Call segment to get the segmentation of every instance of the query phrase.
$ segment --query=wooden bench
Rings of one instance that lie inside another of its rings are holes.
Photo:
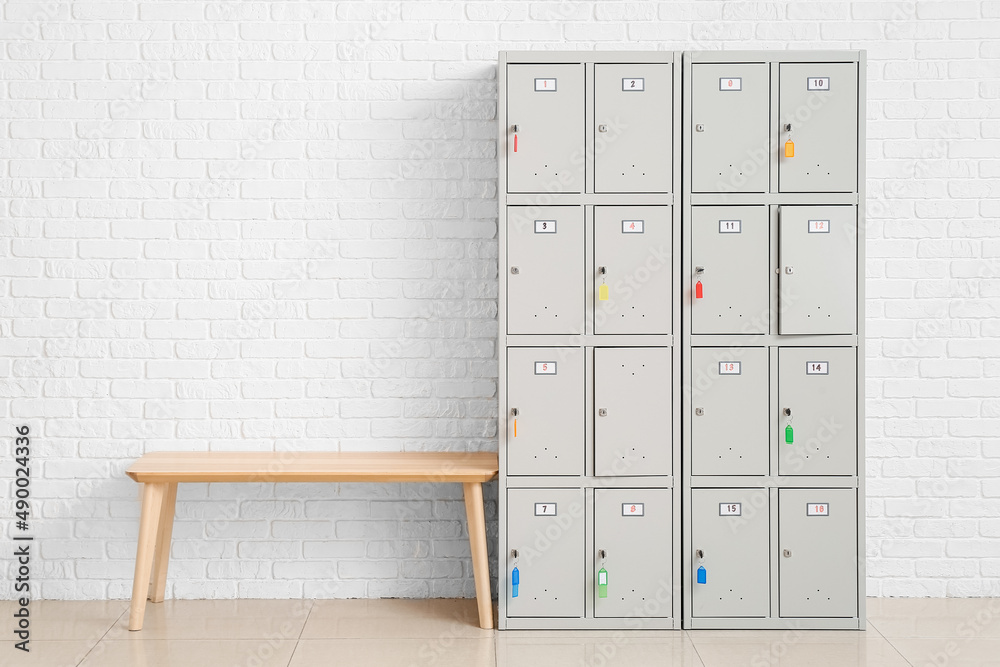
[[[496,453],[459,453],[423,452],[400,453],[240,452],[159,452],[144,455],[125,471],[133,480],[143,484],[141,514],[128,630],[142,630],[147,597],[154,602],[161,602],[164,597],[177,486],[181,482],[454,482],[463,484],[480,624],[485,630],[493,627],[482,488],[481,484],[495,477],[498,471],[498,458]]]

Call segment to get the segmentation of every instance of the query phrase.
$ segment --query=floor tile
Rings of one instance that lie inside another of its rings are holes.
[[[494,667],[494,640],[492,636],[477,639],[443,636],[419,639],[398,639],[390,642],[382,638],[354,639],[303,639],[299,641],[289,667],[315,667],[319,665],[335,665],[339,667]]]
[[[79,639],[63,641],[52,641],[36,640],[33,635],[28,645],[29,651],[24,652],[15,648],[15,642],[0,642],[0,665],[15,667],[76,667],[95,646],[97,641]]]
[[[569,631],[557,633],[517,631],[497,633],[497,667],[517,667],[535,665],[542,667],[578,667],[582,665],[602,665],[610,667],[648,667],[668,665],[688,667],[702,667],[693,644],[681,633],[676,631],[667,636],[649,636],[653,633],[620,631],[595,632],[585,631]]]
[[[992,638],[958,637],[938,637],[936,638],[889,638],[888,641],[915,667],[989,667],[1000,666],[1000,639]]]
[[[324,600],[315,602],[302,634],[302,638],[417,638],[447,636],[466,638],[492,637],[492,631],[479,628],[478,608],[475,599],[433,599],[419,600],[395,599],[391,600]]]
[[[31,624],[31,637],[32,641],[87,639],[95,643],[102,638],[121,616],[127,611],[128,601],[77,601],[43,600],[31,602],[28,607]],[[4,601],[0,606],[0,617],[9,619],[16,610],[14,601]]]
[[[244,667],[251,664],[260,667],[287,667],[295,645],[295,639],[261,639],[229,639],[195,640],[183,639],[105,640],[97,644],[80,667]],[[328,661],[321,664],[332,664]]]
[[[850,667],[854,666],[885,667],[908,667],[908,663],[888,641],[878,636],[868,636],[858,632],[843,632],[841,637],[831,636],[839,633],[816,631],[770,631],[757,633],[748,630],[748,635],[740,637],[704,637],[692,636],[692,640],[705,667],[734,667],[747,666],[760,667],[766,665],[777,667]]]
[[[142,631],[130,632],[127,628],[127,614],[120,619],[108,634],[107,639],[137,640],[158,639],[249,639],[278,636],[287,639],[298,639],[312,605],[312,601],[304,600],[168,600],[162,603],[147,603]]]
[[[873,605],[868,614],[869,623],[886,637],[913,637],[917,638],[940,637],[971,637],[1000,638],[1000,598],[978,598],[974,599],[884,599]]]

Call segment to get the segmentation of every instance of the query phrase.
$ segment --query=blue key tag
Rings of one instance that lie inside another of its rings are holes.
[[[598,585],[598,594],[599,598],[607,598],[607,591],[608,575],[606,570],[603,567],[599,570],[597,579]]]
[[[706,569],[703,565],[698,567],[697,574],[697,584],[707,584],[707,574]]]
[[[519,579],[519,569],[515,566],[511,573],[512,597],[518,597]]]

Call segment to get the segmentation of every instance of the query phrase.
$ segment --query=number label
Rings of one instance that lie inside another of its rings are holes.
[[[741,220],[719,220],[719,233],[741,233]]]
[[[742,81],[741,77],[721,77],[719,87],[721,91],[740,91],[742,88]]]
[[[824,361],[809,361],[806,366],[806,375],[828,375],[829,371],[828,362]]]
[[[644,516],[644,503],[622,503],[622,516]]]
[[[720,503],[719,508],[719,516],[741,516],[741,503]]]
[[[555,92],[557,87],[557,80],[554,78],[536,78],[534,81],[534,88],[536,92]]]
[[[556,503],[534,503],[534,516],[557,516],[557,507]]]
[[[622,220],[622,233],[644,233],[644,220]]]
[[[719,375],[741,375],[741,361],[719,361]]]
[[[828,503],[809,503],[807,506],[807,516],[829,516],[829,507]]]
[[[808,233],[830,233],[830,220],[818,220],[808,220]]]
[[[535,233],[556,233],[556,220],[534,220],[535,230],[534,228]]]
[[[809,77],[807,80],[807,90],[812,91],[830,91],[830,79],[827,77]]]
[[[554,361],[536,361],[534,364],[534,373],[537,375],[557,375],[557,363]]]
[[[644,78],[622,78],[622,91],[644,91]]]

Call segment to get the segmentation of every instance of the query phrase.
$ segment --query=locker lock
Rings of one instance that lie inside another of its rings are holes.
[[[791,409],[787,407],[783,409],[783,414],[788,417],[790,417],[792,413]]]
[[[607,273],[607,267],[605,266],[602,266],[598,267],[598,273],[602,275],[606,275]]]
[[[696,275],[703,275],[705,271],[705,267],[701,266],[697,266],[696,265],[695,270]]]
[[[786,266],[785,269],[786,274],[793,274],[794,269],[790,266]]]
[[[519,267],[513,265],[510,269],[511,274],[514,275],[519,275]]]
[[[517,549],[512,549],[510,553],[511,557],[512,558],[516,560],[517,558],[518,560],[518,553]]]
[[[517,133],[515,132],[519,132],[519,125],[517,124],[513,124],[511,127],[511,131]]]
[[[792,125],[790,124],[785,124],[784,127],[784,131],[787,132],[791,132],[792,130]]]
[[[511,408],[510,413],[512,417],[517,417],[519,413],[519,412],[518,408],[514,407],[515,408]]]
[[[704,132],[705,128],[704,124],[696,124],[695,127],[695,131],[698,132]]]
[[[792,554],[790,550],[788,549],[783,549],[782,553],[783,557],[788,558],[790,558]]]
[[[598,551],[599,556],[602,560],[607,558],[606,557],[606,552],[603,548]]]
[[[695,415],[698,416],[703,416],[705,413],[704,408],[700,407],[696,407],[698,408],[695,408]]]
[[[606,124],[599,124],[598,127],[598,132],[604,133],[608,132],[608,125]]]
[[[703,550],[699,549],[695,552],[698,559],[704,559],[704,554]]]
[[[598,415],[602,417],[603,417],[607,416],[608,412],[606,408],[599,408],[598,411]]]

